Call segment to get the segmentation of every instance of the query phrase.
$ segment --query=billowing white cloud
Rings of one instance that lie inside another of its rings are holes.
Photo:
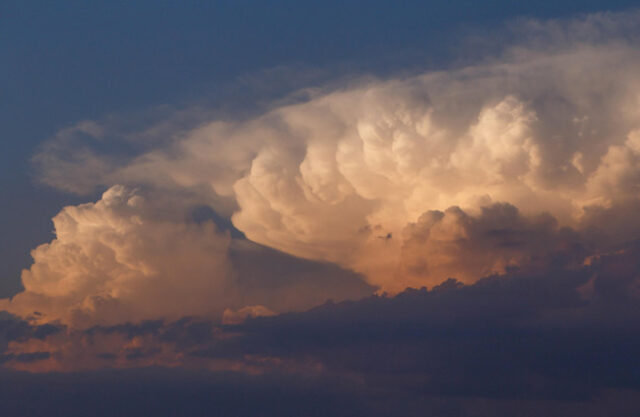
[[[234,272],[227,256],[231,239],[229,235],[219,232],[213,223],[195,224],[176,223],[152,202],[133,191],[121,186],[115,186],[108,190],[97,203],[67,207],[54,218],[56,237],[51,243],[41,245],[32,252],[34,263],[30,269],[23,272],[22,279],[25,290],[3,305],[8,311],[25,316],[32,315],[38,321],[60,320],[77,325],[91,324],[95,322],[115,323],[125,321],[189,315],[211,315],[222,311],[219,298],[233,285]]]
[[[230,232],[221,230],[210,218],[199,222],[185,220],[189,201],[175,200],[175,194],[168,199],[160,193],[133,189],[117,185],[107,190],[98,202],[66,207],[53,220],[56,235],[54,240],[33,250],[34,264],[22,274],[24,290],[11,299],[0,300],[0,308],[39,323],[58,321],[76,327],[157,319],[176,319],[186,316],[208,317],[218,321],[236,309],[235,320],[258,314],[266,314],[272,310],[285,311],[308,308],[324,301],[327,297],[342,298],[362,296],[369,293],[365,285],[353,284],[356,278],[336,269],[329,271],[309,262],[303,274],[296,270],[296,261],[284,256],[276,256],[249,242],[232,239]],[[316,275],[334,273],[337,280],[342,278],[343,284],[333,284],[327,290],[317,291],[316,286],[328,281]],[[266,267],[274,268],[278,274],[262,274],[262,281],[252,278]],[[292,299],[291,292],[297,293],[297,299]],[[249,266],[237,265],[249,261]],[[257,304],[266,303],[269,308]]]
[[[313,96],[308,101],[274,108],[250,120],[213,120],[185,132],[170,131],[170,138],[128,160],[106,157],[86,146],[62,146],[59,138],[36,157],[45,182],[65,189],[81,190],[93,185],[122,184],[152,186],[169,199],[188,198],[226,215],[252,241],[303,258],[334,263],[365,275],[368,282],[393,293],[409,286],[433,285],[451,276],[467,281],[518,266],[529,266],[546,258],[570,236],[587,248],[637,237],[640,229],[637,213],[640,171],[640,48],[628,37],[616,35],[617,26],[628,28],[629,18],[622,15],[595,15],[566,23],[530,24],[534,40],[512,47],[503,56],[468,67],[382,81],[370,81]],[[108,308],[114,300],[158,298],[159,291],[197,293],[187,312],[193,315],[214,307],[198,296],[229,283],[228,266],[221,253],[228,245],[228,238],[214,230],[161,222],[146,230],[150,220],[114,217],[107,199],[95,205],[68,208],[56,218],[59,239],[34,251],[35,265],[24,277],[27,291],[15,299],[38,295],[46,306],[58,297],[77,297],[80,311]],[[41,261],[55,251],[59,263],[81,260],[76,274],[61,276],[58,264]],[[499,240],[501,230],[526,235],[524,244],[514,246]],[[167,276],[162,285],[145,287],[148,274]],[[105,245],[113,254],[105,259],[88,255]],[[138,236],[166,246],[137,248]],[[175,278],[187,276],[204,277],[174,288]],[[79,227],[79,218],[89,219],[97,210],[105,216]],[[121,244],[133,250],[131,259],[117,254]],[[143,317],[151,300],[135,307]],[[619,212],[623,211],[632,217],[621,226]],[[110,280],[117,267],[119,276],[141,278]],[[193,250],[182,254],[180,247],[188,241]],[[65,244],[67,230],[79,231]],[[116,213],[130,213],[128,201]],[[99,227],[108,227],[109,233],[93,233]],[[542,35],[545,47],[534,46]],[[214,269],[214,277],[202,272]]]

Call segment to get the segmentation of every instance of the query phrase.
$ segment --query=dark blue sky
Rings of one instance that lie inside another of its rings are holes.
[[[0,5],[0,181],[3,199],[0,209],[0,298],[19,289],[19,270],[29,264],[29,250],[50,239],[51,218],[62,205],[87,201],[88,197],[64,195],[34,183],[29,161],[37,145],[60,129],[82,120],[99,118],[110,113],[136,111],[159,105],[184,105],[197,101],[219,106],[221,97],[217,92],[232,84],[239,76],[275,67],[323,68],[325,78],[349,74],[380,74],[442,64],[447,61],[448,46],[470,29],[491,28],[517,16],[562,17],[581,12],[625,9],[638,3],[631,0],[530,1],[518,2],[504,0],[476,1],[244,1],[179,2],[175,1],[20,1],[4,0]]]

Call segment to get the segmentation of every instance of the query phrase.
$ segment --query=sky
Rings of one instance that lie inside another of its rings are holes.
[[[386,1],[52,2],[0,1],[0,189],[4,195],[0,211],[0,409],[5,416],[77,415],[382,416],[634,416],[640,414],[640,332],[640,196],[640,12],[632,1],[405,1]]]

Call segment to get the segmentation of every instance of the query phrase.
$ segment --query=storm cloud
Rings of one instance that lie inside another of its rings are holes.
[[[370,294],[374,290],[354,274],[334,266],[301,260],[282,254],[248,241],[208,209],[190,207],[188,199],[175,200],[164,198],[161,193],[137,190],[116,185],[105,192],[98,202],[64,208],[54,219],[56,238],[50,243],[41,245],[32,252],[35,264],[22,275],[24,290],[11,299],[2,300],[1,308],[37,323],[61,322],[76,327],[157,319],[175,319],[191,315],[221,320],[226,309],[230,315],[234,309],[250,309],[261,314],[304,309],[331,299],[357,298]]]
[[[77,193],[115,184],[154,187],[177,199],[187,195],[197,204],[207,205],[232,222],[249,240],[297,257],[335,264],[363,275],[368,283],[383,291],[398,292],[408,287],[433,286],[450,277],[468,281],[490,273],[502,273],[510,266],[524,266],[548,255],[540,253],[573,241],[592,251],[604,250],[639,236],[636,186],[640,173],[640,79],[637,71],[640,61],[633,22],[637,13],[611,14],[602,13],[563,21],[524,21],[513,32],[518,40],[498,54],[467,66],[383,80],[363,79],[345,86],[308,91],[289,104],[275,104],[260,115],[240,118],[204,116],[192,130],[168,121],[125,134],[109,133],[109,123],[85,122],[60,132],[33,158],[44,183]],[[419,269],[414,225],[431,221],[438,211],[446,214],[433,231],[443,243],[466,238],[466,252],[488,253],[482,239],[463,237],[467,226],[454,224],[458,212],[471,219],[494,213],[493,231],[509,229],[512,215],[499,219],[495,207],[507,205],[515,209],[522,222],[534,227],[544,217],[545,240],[508,251],[503,247],[494,254],[446,262],[445,248],[432,260],[426,246],[423,262],[443,265]],[[112,153],[118,143],[139,149],[125,158]],[[111,154],[102,150],[113,142]],[[623,225],[618,213],[625,212]]]
[[[230,379],[235,387],[252,398],[262,391],[253,384],[279,387],[291,400],[309,389],[318,389],[316,400],[307,399],[307,405],[324,412],[344,412],[343,405],[353,415],[418,415],[428,410],[449,415],[521,415],[524,410],[531,415],[598,415],[610,407],[629,417],[640,408],[636,395],[640,387],[640,365],[636,353],[639,347],[640,247],[635,243],[592,259],[589,265],[575,267],[560,263],[544,269],[518,270],[481,279],[468,286],[452,279],[432,289],[409,289],[395,296],[373,296],[357,301],[331,302],[304,312],[249,319],[238,324],[222,324],[203,319],[187,318],[175,321],[151,321],[75,330],[48,325],[47,329],[21,324],[23,331],[10,333],[12,341],[4,352],[5,363],[15,369],[76,371],[68,376],[59,375],[71,389],[82,380],[122,396],[107,380],[119,374],[104,369],[117,368],[141,389],[157,391],[174,379],[199,381],[199,387],[211,387],[212,402],[226,385],[208,385],[221,378]],[[228,412],[242,414],[242,404],[231,401]],[[267,415],[278,410],[277,405],[265,402]],[[18,380],[38,381],[42,377],[17,375]],[[139,369],[159,365],[177,370]],[[329,398],[344,398],[351,401],[334,403]],[[198,406],[215,407],[209,400]],[[182,391],[171,389],[170,399]],[[153,383],[150,375],[162,376]]]

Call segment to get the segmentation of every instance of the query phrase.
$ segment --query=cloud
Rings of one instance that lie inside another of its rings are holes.
[[[212,357],[232,352],[237,355],[265,355],[303,361],[314,360],[321,364],[324,373],[358,376],[374,391],[390,392],[401,391],[415,396],[553,399],[589,401],[607,389],[640,389],[639,363],[634,353],[640,345],[637,330],[640,313],[638,306],[638,244],[631,244],[617,252],[594,258],[591,264],[582,266],[556,264],[543,269],[519,270],[482,279],[469,286],[450,280],[431,290],[407,290],[394,297],[372,297],[355,302],[329,303],[309,311],[255,319],[231,329],[241,336],[214,345],[206,352]]]
[[[260,404],[260,416],[302,415],[313,416],[344,416],[375,415],[359,396],[353,385],[334,380],[308,378],[281,374],[254,376],[231,372],[216,373],[200,370],[163,369],[151,368],[140,370],[113,370],[66,374],[55,373],[33,374],[6,371],[0,374],[0,399],[5,416],[59,417],[73,415],[90,415],[98,417],[111,417],[123,415],[147,415],[166,417],[184,414],[198,416],[221,414],[231,416],[255,416],[256,404]]]
[[[515,206],[504,203],[481,207],[479,215],[472,216],[456,206],[443,211],[429,211],[420,216],[417,222],[409,224],[403,232],[404,243],[402,248],[401,261],[404,276],[409,277],[411,286],[415,286],[426,279],[442,281],[449,277],[455,277],[464,282],[472,282],[481,277],[505,273],[524,265],[527,269],[542,268],[554,263],[561,262],[571,265],[581,265],[590,248],[584,246],[586,239],[571,229],[558,227],[556,220],[548,214],[535,217],[523,217]]]
[[[34,264],[22,273],[24,291],[0,303],[12,316],[0,321],[0,361],[17,383],[0,390],[0,403],[18,409],[33,395],[28,384],[50,384],[50,377],[67,382],[39,413],[87,404],[65,401],[71,394],[111,405],[113,398],[130,398],[130,392],[154,392],[154,401],[176,401],[197,414],[228,408],[230,415],[243,415],[247,403],[269,404],[264,414],[377,415],[515,415],[637,415],[639,390],[640,202],[637,192],[640,176],[640,57],[633,15],[595,14],[568,21],[526,22],[518,40],[498,56],[459,68],[380,80],[369,79],[332,89],[307,92],[305,98],[274,105],[258,115],[216,117],[210,112],[178,115],[140,129],[121,126],[122,121],[83,122],[61,132],[33,158],[45,184],[83,194],[103,186],[107,190],[96,202],[66,207],[54,218],[55,239],[33,250]],[[72,373],[28,376],[15,370]],[[212,391],[232,400],[218,403]],[[130,407],[150,401],[136,396]],[[171,415],[165,406],[153,411]]]
[[[270,251],[243,239],[232,238],[229,230],[223,231],[210,219],[200,217],[199,222],[184,219],[190,203],[187,199],[177,201],[158,193],[115,186],[105,192],[99,201],[65,208],[53,219],[56,237],[52,242],[37,247],[32,253],[34,264],[22,274],[24,290],[11,299],[2,300],[1,308],[37,323],[58,321],[76,327],[165,318],[178,318],[191,315],[221,319],[226,308],[241,309],[247,305],[266,304],[262,309],[279,311],[306,308],[322,302],[329,297],[339,298],[363,296],[371,291],[358,277],[335,268],[296,260],[285,255],[277,256]],[[260,281],[254,278],[267,265],[274,270],[274,274],[263,274]],[[253,261],[250,265],[238,267],[234,264]],[[329,271],[337,276],[322,279]],[[295,300],[286,294],[298,293]],[[304,273],[299,273],[302,264],[306,267]],[[318,292],[317,286],[327,286]]]
[[[250,318],[260,317],[267,316],[272,316],[276,314],[263,306],[256,305],[258,306],[247,306],[240,309],[236,311],[230,309],[226,309],[223,313],[222,323],[229,325],[235,324],[239,324]]]
[[[564,262],[530,270],[513,270],[501,275],[483,278],[468,286],[452,279],[432,289],[407,290],[394,296],[374,296],[355,301],[328,303],[307,311],[259,317],[225,325],[206,319],[185,318],[173,321],[160,320],[72,330],[49,325],[47,330],[12,331],[11,342],[4,352],[5,366],[32,371],[72,371],[69,375],[53,374],[62,379],[86,378],[104,368],[122,368],[121,375],[202,373],[214,381],[218,377],[256,381],[293,380],[297,386],[305,381],[335,388],[334,394],[357,399],[362,415],[397,415],[399,406],[403,415],[422,415],[426,409],[457,411],[453,415],[511,415],[524,408],[533,415],[597,415],[620,406],[620,415],[633,415],[640,407],[636,397],[640,389],[638,349],[640,247],[635,243],[591,259],[590,264],[577,266]],[[147,366],[161,366],[169,369],[151,370]],[[615,398],[627,400],[617,406]],[[343,407],[342,401],[328,407]],[[32,328],[22,321],[21,329]],[[290,387],[284,393],[299,392]]]
[[[640,53],[627,15],[599,14],[563,22],[526,22],[518,41],[496,56],[462,67],[382,80],[366,79],[329,90],[310,90],[293,100],[276,103],[262,113],[220,117],[207,110],[182,111],[145,125],[112,116],[97,122],[84,121],[60,132],[33,159],[44,182],[68,191],[83,192],[106,186],[107,190],[98,202],[64,208],[54,219],[56,239],[33,250],[34,263],[22,276],[25,291],[0,302],[0,307],[37,323],[59,322],[75,327],[197,316],[236,321],[259,312],[300,311],[328,300],[356,299],[373,291],[398,293],[408,288],[432,287],[451,277],[467,284],[488,275],[546,268],[558,264],[571,269],[640,237],[637,188],[640,174]]]
[[[450,276],[466,280],[483,275],[472,270],[495,272],[538,259],[540,246],[530,245],[518,255],[479,256],[470,261],[449,262],[449,267],[424,269],[420,274],[406,274],[419,263],[403,264],[415,242],[404,241],[403,231],[424,220],[425,213],[444,212],[445,220],[454,217],[453,206],[472,217],[499,204],[510,204],[531,227],[543,214],[555,218],[559,229],[570,227],[579,234],[600,227],[600,241],[613,246],[638,235],[636,216],[625,227],[611,228],[594,225],[595,213],[612,213],[624,206],[630,214],[639,203],[635,192],[640,170],[638,160],[640,58],[630,14],[594,14],[567,21],[524,21],[516,32],[518,41],[506,47],[502,54],[464,67],[385,80],[365,80],[332,90],[311,92],[308,99],[276,105],[258,116],[201,120],[195,128],[181,130],[166,122],[164,130],[150,128],[126,135],[126,143],[144,142],[127,159],[101,155],[98,137],[106,138],[105,127],[85,124],[74,128],[91,138],[65,146],[67,139],[55,139],[34,159],[46,183],[68,190],[88,190],[94,185],[128,184],[154,186],[167,194],[188,195],[226,217],[252,241],[303,258],[334,263],[365,275],[369,283],[394,293],[410,286],[434,285]],[[466,244],[484,243],[474,238]],[[562,243],[547,241],[552,248]],[[494,224],[496,230],[510,226]],[[583,246],[594,246],[591,239]]]
[[[212,297],[232,286],[233,269],[226,255],[230,244],[230,237],[217,231],[213,223],[199,225],[174,223],[161,216],[165,213],[154,212],[153,202],[124,187],[115,186],[106,191],[99,202],[64,208],[54,219],[56,239],[33,250],[34,265],[23,273],[22,280],[25,290],[4,304],[8,311],[25,316],[36,313],[39,320],[61,319],[65,322],[82,324],[94,316],[118,322],[153,317],[189,314],[206,315],[214,313],[220,308]]]
[[[610,390],[589,401],[546,400],[455,397],[408,396],[396,393],[388,393],[382,398],[379,393],[367,392],[360,383],[330,378],[314,378],[276,374],[261,376],[249,376],[231,372],[221,373],[154,368],[138,370],[111,370],[66,374],[55,373],[39,374],[4,372],[0,382],[0,398],[6,416],[23,416],[25,412],[34,417],[46,416],[91,415],[98,417],[109,417],[140,414],[167,417],[186,412],[190,415],[209,415],[218,413],[239,417],[255,415],[255,405],[259,403],[261,416],[303,415],[310,416],[357,416],[380,417],[396,415],[419,417],[427,412],[443,416],[466,416],[597,417],[613,413],[617,416],[632,417],[638,413],[637,392],[626,390]]]

